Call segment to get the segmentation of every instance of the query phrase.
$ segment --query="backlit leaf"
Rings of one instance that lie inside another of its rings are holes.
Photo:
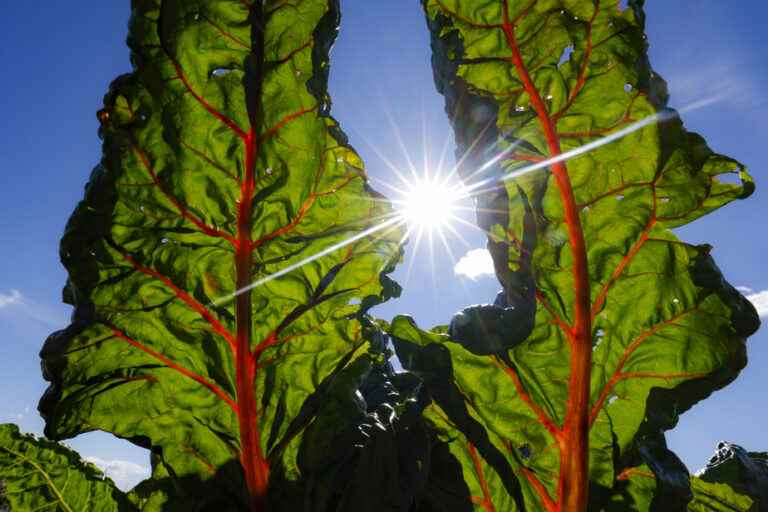
[[[81,511],[112,512],[133,510],[123,493],[94,465],[84,461],[75,452],[60,444],[20,433],[17,426],[9,424],[0,425],[0,509],[8,505],[11,511],[47,510],[54,512],[77,512]]]
[[[199,509],[224,500],[230,508],[262,506],[271,476],[291,481],[299,478],[296,459],[301,438],[323,401],[324,384],[368,348],[356,315],[395,290],[384,275],[398,256],[400,235],[389,205],[368,188],[362,163],[327,110],[328,52],[338,25],[338,0],[269,1],[231,0],[133,0],[129,36],[134,72],[114,80],[99,115],[104,146],[102,162],[93,170],[84,198],[71,217],[61,244],[61,257],[70,275],[64,298],[77,307],[71,327],[51,336],[43,349],[45,375],[52,383],[41,403],[47,435],[58,440],[92,430],[104,430],[152,449],[155,478],[166,481],[147,497],[174,491],[185,497],[170,501],[177,510]]]
[[[536,296],[535,324],[529,337],[489,344],[513,348],[488,355],[476,341],[460,337],[431,339],[395,320],[392,334],[424,350],[437,343],[451,354],[450,384],[460,391],[468,411],[515,472],[529,510],[586,510],[589,497],[610,496],[628,470],[637,466],[643,440],[675,425],[679,414],[734,379],[746,362],[745,340],[760,324],[753,307],[724,279],[710,256],[711,247],[683,243],[671,231],[753,191],[751,178],[739,162],[711,151],[701,137],[685,130],[676,111],[667,108],[666,84],[648,65],[641,1],[624,8],[618,0],[423,0],[432,37],[434,76],[453,122],[464,183],[476,192],[479,226],[487,232],[506,308],[529,309],[531,295]],[[426,409],[429,419],[452,415],[436,400],[437,411]],[[535,247],[527,244],[531,227],[529,208],[534,212]],[[500,490],[496,510],[512,510]],[[499,338],[498,317],[484,327]],[[503,336],[518,336],[517,325],[504,326]],[[486,503],[477,503],[477,510],[492,510]],[[407,369],[410,359],[397,348]],[[714,98],[701,98],[707,106]]]

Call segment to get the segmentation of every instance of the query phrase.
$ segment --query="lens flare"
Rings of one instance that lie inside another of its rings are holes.
[[[461,198],[465,195],[460,188],[434,179],[422,178],[412,182],[409,186],[403,197],[393,201],[398,209],[401,217],[411,226],[419,230],[438,230],[448,227],[453,220]]]

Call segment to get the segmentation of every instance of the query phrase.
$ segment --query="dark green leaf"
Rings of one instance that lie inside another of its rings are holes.
[[[742,509],[754,512],[768,511],[768,453],[760,452],[748,452],[740,446],[725,442],[721,442],[705,468],[698,473],[694,486],[695,500],[691,506],[691,510],[709,510],[705,506],[711,506],[715,510],[722,510],[715,507],[714,503],[723,503],[723,510],[730,510],[725,505],[733,506],[735,510],[743,510],[737,507],[749,502],[752,506]]]

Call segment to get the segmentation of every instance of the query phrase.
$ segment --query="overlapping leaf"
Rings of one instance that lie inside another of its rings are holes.
[[[9,506],[11,511],[49,510],[56,512],[75,512],[79,511],[112,512],[132,510],[124,494],[92,464],[82,461],[79,455],[60,444],[20,433],[16,425],[0,425],[0,507]]]
[[[537,304],[534,332],[514,349],[487,356],[448,340],[437,340],[451,355],[453,384],[462,392],[472,417],[484,427],[517,474],[531,475],[521,481],[528,508],[556,510],[584,508],[584,471],[588,462],[593,497],[608,496],[626,470],[637,465],[638,439],[674,426],[678,414],[733,379],[746,362],[744,341],[759,325],[753,307],[723,279],[705,247],[681,242],[670,230],[750,194],[754,187],[742,164],[709,150],[702,138],[685,130],[675,112],[666,108],[666,86],[647,63],[641,1],[624,10],[618,1],[519,0],[424,0],[432,37],[437,88],[444,94],[454,124],[465,183],[477,192],[479,226],[489,231],[489,243],[507,308],[525,304],[527,274],[534,283]],[[531,251],[526,243],[528,203],[535,212],[536,247]],[[436,340],[419,339],[395,322],[393,334],[425,348]]]
[[[61,257],[70,275],[64,298],[77,307],[71,327],[50,337],[42,352],[45,374],[52,384],[41,403],[48,437],[62,439],[97,428],[152,448],[155,474],[168,482],[157,489],[183,492],[188,499],[172,505],[188,511],[226,495],[241,506],[262,504],[271,473],[289,480],[297,478],[296,456],[301,435],[322,401],[322,384],[367,349],[356,314],[394,290],[384,275],[400,249],[388,205],[367,188],[363,165],[328,112],[328,52],[338,26],[337,0],[268,1],[232,0],[133,0],[129,39],[135,71],[114,81],[99,114],[104,145],[103,158],[92,174],[84,199],[70,219],[61,246]]]
[[[725,442],[721,442],[705,468],[699,472],[693,482],[694,500],[689,508],[693,511],[747,510],[751,512],[760,512],[768,509],[768,452],[749,452],[740,446]]]

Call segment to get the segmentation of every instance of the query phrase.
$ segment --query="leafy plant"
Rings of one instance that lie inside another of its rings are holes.
[[[617,1],[423,0],[433,40],[435,78],[453,119],[464,182],[477,193],[478,212],[503,290],[494,304],[466,308],[446,326],[423,332],[406,316],[387,324],[368,318],[368,309],[400,291],[388,275],[401,253],[398,218],[366,182],[364,166],[329,113],[328,56],[339,18],[338,0],[286,2],[134,0],[129,36],[134,72],[114,80],[99,115],[104,152],[62,237],[61,257],[70,275],[63,298],[75,307],[72,325],[48,338],[41,353],[44,377],[52,383],[40,403],[48,438],[59,441],[94,429],[109,432],[151,450],[152,477],[125,494],[61,444],[20,435],[14,426],[0,426],[0,493],[12,510],[211,510],[406,511],[753,510],[763,504],[764,456],[731,449],[720,457],[740,464],[714,465],[695,479],[667,447],[663,435],[690,406],[734,379],[746,361],[744,341],[759,325],[754,308],[722,278],[706,247],[684,244],[669,231],[753,191],[752,181],[741,163],[714,153],[666,107],[666,87],[646,61],[641,2],[621,11]],[[384,331],[390,334],[406,373],[392,370]],[[740,176],[738,186],[718,179],[726,173]]]
[[[408,318],[396,318],[391,328],[403,366],[423,376],[435,402],[425,413],[451,440],[480,510],[514,510],[647,509],[656,494],[666,510],[683,509],[690,498],[687,470],[665,446],[662,432],[674,426],[679,414],[734,379],[746,362],[745,339],[760,325],[753,306],[725,281],[709,255],[710,247],[683,243],[670,231],[753,191],[753,183],[741,163],[711,151],[700,136],[685,131],[676,113],[666,107],[666,85],[647,62],[641,1],[622,11],[617,0],[548,2],[480,0],[474,2],[424,0],[431,33],[435,78],[453,121],[464,180],[477,194],[479,225],[488,231],[488,244],[503,291],[495,305],[467,310],[453,319],[450,328],[425,334]],[[633,475],[656,474],[652,488],[639,493]],[[483,347],[468,331],[505,342]],[[529,311],[530,320],[510,319],[510,311]],[[739,176],[740,185],[720,179],[728,175]]]
[[[383,274],[399,254],[397,228],[366,233],[391,211],[368,187],[362,165],[331,116],[327,94],[328,54],[338,23],[337,1],[309,0],[293,5],[281,3],[135,0],[128,37],[135,71],[114,81],[99,114],[105,154],[88,182],[85,198],[70,218],[61,246],[62,261],[70,273],[64,298],[75,307],[75,321],[68,329],[50,336],[41,353],[50,387],[41,403],[48,438],[63,439],[98,428],[153,450],[153,479],[163,482],[158,491],[177,509],[214,503],[263,509],[270,480],[298,478],[297,456],[303,436],[335,376],[369,349],[358,315],[397,289]]]

